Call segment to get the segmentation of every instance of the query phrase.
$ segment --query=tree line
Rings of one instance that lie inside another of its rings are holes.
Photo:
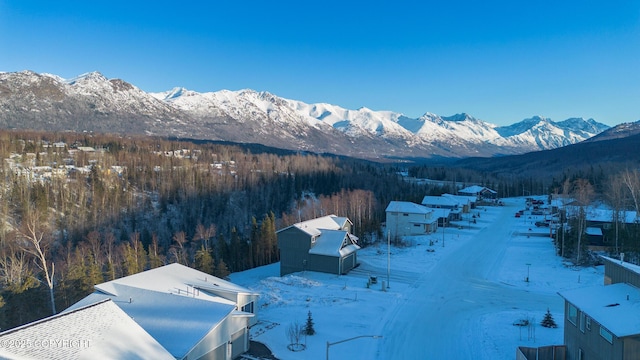
[[[455,193],[457,185],[478,184],[495,189],[501,197],[554,193],[567,182],[575,182],[574,173],[558,181],[541,178],[498,177],[491,174],[453,168],[373,163],[367,161],[305,153],[256,151],[236,145],[172,140],[149,137],[127,137],[99,134],[47,133],[20,131],[0,131],[0,323],[1,330],[44,317],[66,308],[92,292],[95,284],[175,262],[224,278],[230,273],[279,261],[275,231],[297,222],[329,214],[348,217],[354,224],[354,232],[363,247],[379,239],[387,205],[392,199],[420,203],[424,195]],[[434,186],[406,179],[405,175],[453,181]],[[635,246],[629,240],[619,241],[627,247]]]
[[[148,137],[124,137],[88,134],[22,132],[0,131],[0,219],[0,328],[4,329],[50,315],[74,303],[91,292],[95,284],[174,262],[178,262],[222,278],[228,274],[279,261],[275,230],[318,216],[332,214],[349,217],[354,223],[354,231],[363,244],[374,241],[384,220],[384,208],[390,200],[400,198],[420,199],[425,188],[402,181],[394,168],[355,160],[301,153],[281,154],[253,153],[239,146],[173,141]]]

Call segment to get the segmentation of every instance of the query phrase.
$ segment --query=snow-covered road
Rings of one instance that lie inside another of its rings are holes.
[[[500,211],[492,221],[477,222],[483,226],[474,238],[452,252],[446,253],[434,267],[421,275],[417,287],[406,296],[405,303],[388,313],[380,324],[378,332],[385,335],[378,348],[379,357],[389,359],[451,359],[494,358],[489,354],[483,354],[485,347],[482,343],[486,338],[480,320],[483,315],[518,309],[543,313],[548,308],[557,312],[562,312],[562,301],[557,295],[530,291],[499,282],[499,271],[505,259],[505,251],[513,237],[514,230],[512,217],[518,205],[510,202],[503,207],[494,209]],[[512,358],[516,354],[514,350],[507,358]]]

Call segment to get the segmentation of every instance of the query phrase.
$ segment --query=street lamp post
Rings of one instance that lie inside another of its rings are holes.
[[[531,263],[530,265],[530,263],[526,263],[527,267],[527,273],[526,282],[529,282],[530,268]]]
[[[445,223],[446,219],[447,218],[443,217],[443,229],[442,233],[443,237],[443,241],[442,243],[444,249],[445,246]]]
[[[360,335],[362,336],[358,336],[338,341],[331,343],[327,341],[326,346],[326,360],[329,360],[329,350],[330,346],[361,338],[363,338],[367,337],[376,339],[384,337],[381,335]]]

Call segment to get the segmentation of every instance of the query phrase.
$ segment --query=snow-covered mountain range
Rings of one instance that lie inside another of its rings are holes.
[[[269,93],[250,90],[231,91],[225,90],[203,93],[178,88],[162,93],[148,93],[120,79],[108,79],[96,72],[85,74],[73,79],[66,80],[54,75],[24,71],[11,73],[0,73],[0,126],[4,128],[87,131],[133,134],[143,134],[261,144],[281,148],[377,159],[390,158],[495,156],[551,149],[579,142],[597,135],[610,127],[590,119],[575,118],[559,122],[536,116],[503,128],[465,114],[457,114],[450,117],[427,113],[417,119],[393,111],[374,111],[367,108],[352,110],[325,103],[311,104],[279,97]]]

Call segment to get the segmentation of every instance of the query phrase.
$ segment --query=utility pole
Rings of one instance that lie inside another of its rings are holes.
[[[387,276],[387,286],[386,284],[387,289],[390,288],[390,231],[388,231],[388,257]]]

